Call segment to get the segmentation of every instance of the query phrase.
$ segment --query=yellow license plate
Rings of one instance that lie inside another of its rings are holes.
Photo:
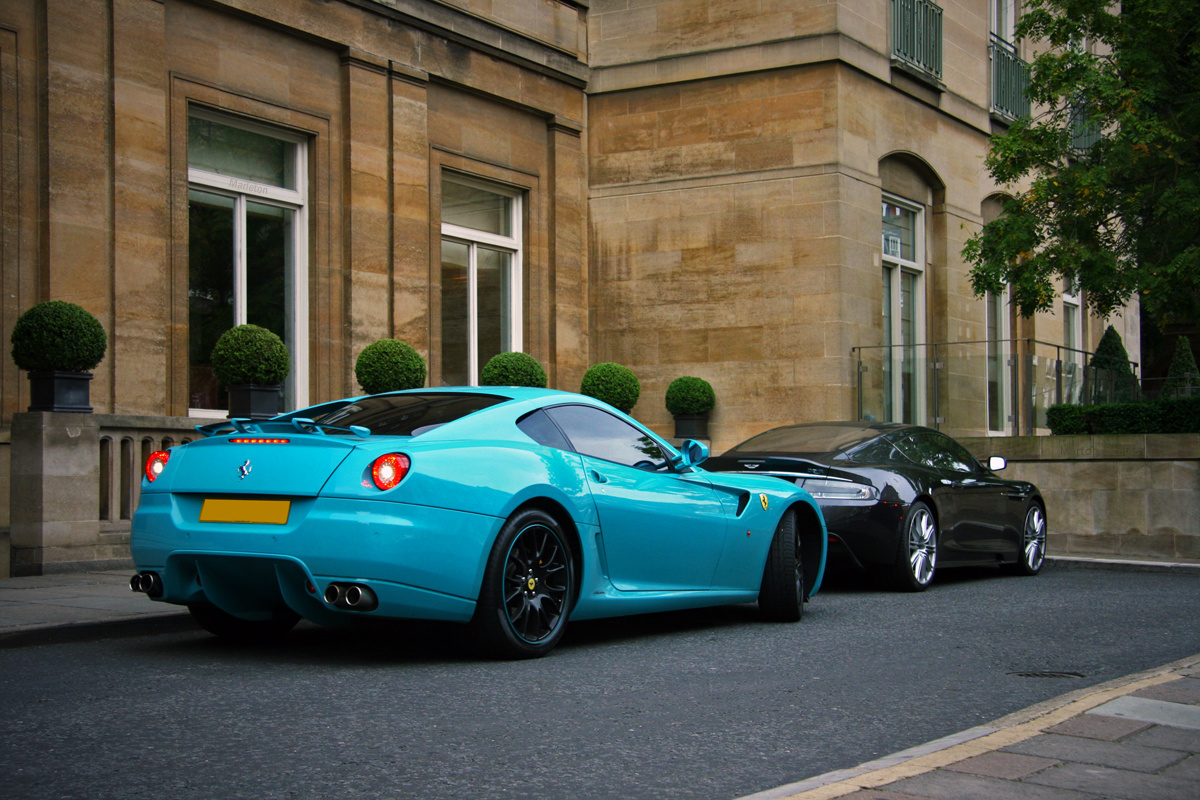
[[[199,522],[216,522],[285,525],[288,520],[290,509],[290,500],[266,500],[220,499],[209,498],[204,500],[199,518]]]

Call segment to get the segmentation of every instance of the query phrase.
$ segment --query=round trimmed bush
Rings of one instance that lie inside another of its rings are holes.
[[[666,391],[665,402],[667,410],[673,415],[703,415],[711,411],[715,404],[715,394],[711,384],[702,378],[691,376],[683,376],[673,380]]]
[[[581,384],[580,393],[605,402],[628,414],[636,404],[640,393],[640,384],[632,371],[622,365],[610,361],[594,365],[586,371]]]
[[[531,356],[522,352],[505,352],[493,356],[482,369],[480,379],[480,386],[515,386],[537,388],[547,388],[547,376],[539,362]]]
[[[227,330],[218,339],[212,351],[211,360],[213,371],[219,382],[226,387],[249,384],[267,386],[277,385],[283,382],[290,370],[290,357],[287,349],[280,337],[266,328],[251,324],[245,324]]]
[[[104,357],[107,345],[106,335],[100,322],[89,312],[74,303],[54,300],[37,304],[22,314],[15,323],[11,338],[13,360],[20,369],[30,372],[57,371],[87,373],[94,369]]]
[[[381,339],[367,346],[358,356],[355,366],[355,376],[364,391],[370,394],[420,388],[424,387],[426,376],[426,365],[424,359],[411,345],[397,339]]]

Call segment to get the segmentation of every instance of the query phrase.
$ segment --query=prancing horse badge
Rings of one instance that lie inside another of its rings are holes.
[[[768,510],[768,496],[765,494],[760,494],[759,499],[761,504],[764,511]]]

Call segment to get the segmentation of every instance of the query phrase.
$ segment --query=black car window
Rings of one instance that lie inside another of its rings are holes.
[[[859,445],[878,435],[878,431],[856,426],[836,425],[815,423],[803,425],[789,426],[768,430],[737,445],[726,453],[749,452],[820,453],[843,452]]]
[[[919,465],[936,468],[935,454],[930,448],[931,442],[921,434],[913,434],[897,441],[895,446],[906,458]]]
[[[498,395],[467,393],[431,393],[376,395],[363,398],[315,419],[318,423],[343,427],[354,425],[366,427],[375,435],[394,435],[415,436],[483,409],[504,402],[509,399]]]
[[[878,464],[891,463],[896,460],[895,449],[892,443],[885,439],[876,439],[856,449],[851,455],[853,461],[859,463],[869,463]]]
[[[943,469],[963,473],[973,473],[977,471],[977,462],[967,449],[954,440],[940,433],[930,434],[939,452],[939,461]]]
[[[666,453],[656,440],[644,432],[620,419],[600,409],[581,405],[565,405],[545,409],[548,414],[567,436],[575,450],[581,454],[628,466],[659,471],[669,469],[669,460]]]
[[[967,450],[948,437],[939,433],[929,431],[914,434],[897,442],[897,448],[907,457],[919,464],[944,472],[970,473],[975,471],[975,462]]]
[[[536,442],[545,446],[568,451],[572,449],[570,443],[544,410],[540,409],[525,416],[517,422],[517,427]]]

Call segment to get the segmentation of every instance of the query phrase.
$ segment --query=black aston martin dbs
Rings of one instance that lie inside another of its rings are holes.
[[[999,478],[994,472],[1006,468],[1006,459],[993,456],[985,467],[963,446],[943,433],[924,427],[897,423],[823,422],[769,429],[705,463],[707,470],[775,475],[803,487],[818,501],[827,524],[830,560],[841,554],[861,567],[883,572],[898,590],[923,591],[940,567],[999,564],[1018,574],[1036,575],[1045,561],[1047,525],[1044,500],[1033,483]]]

